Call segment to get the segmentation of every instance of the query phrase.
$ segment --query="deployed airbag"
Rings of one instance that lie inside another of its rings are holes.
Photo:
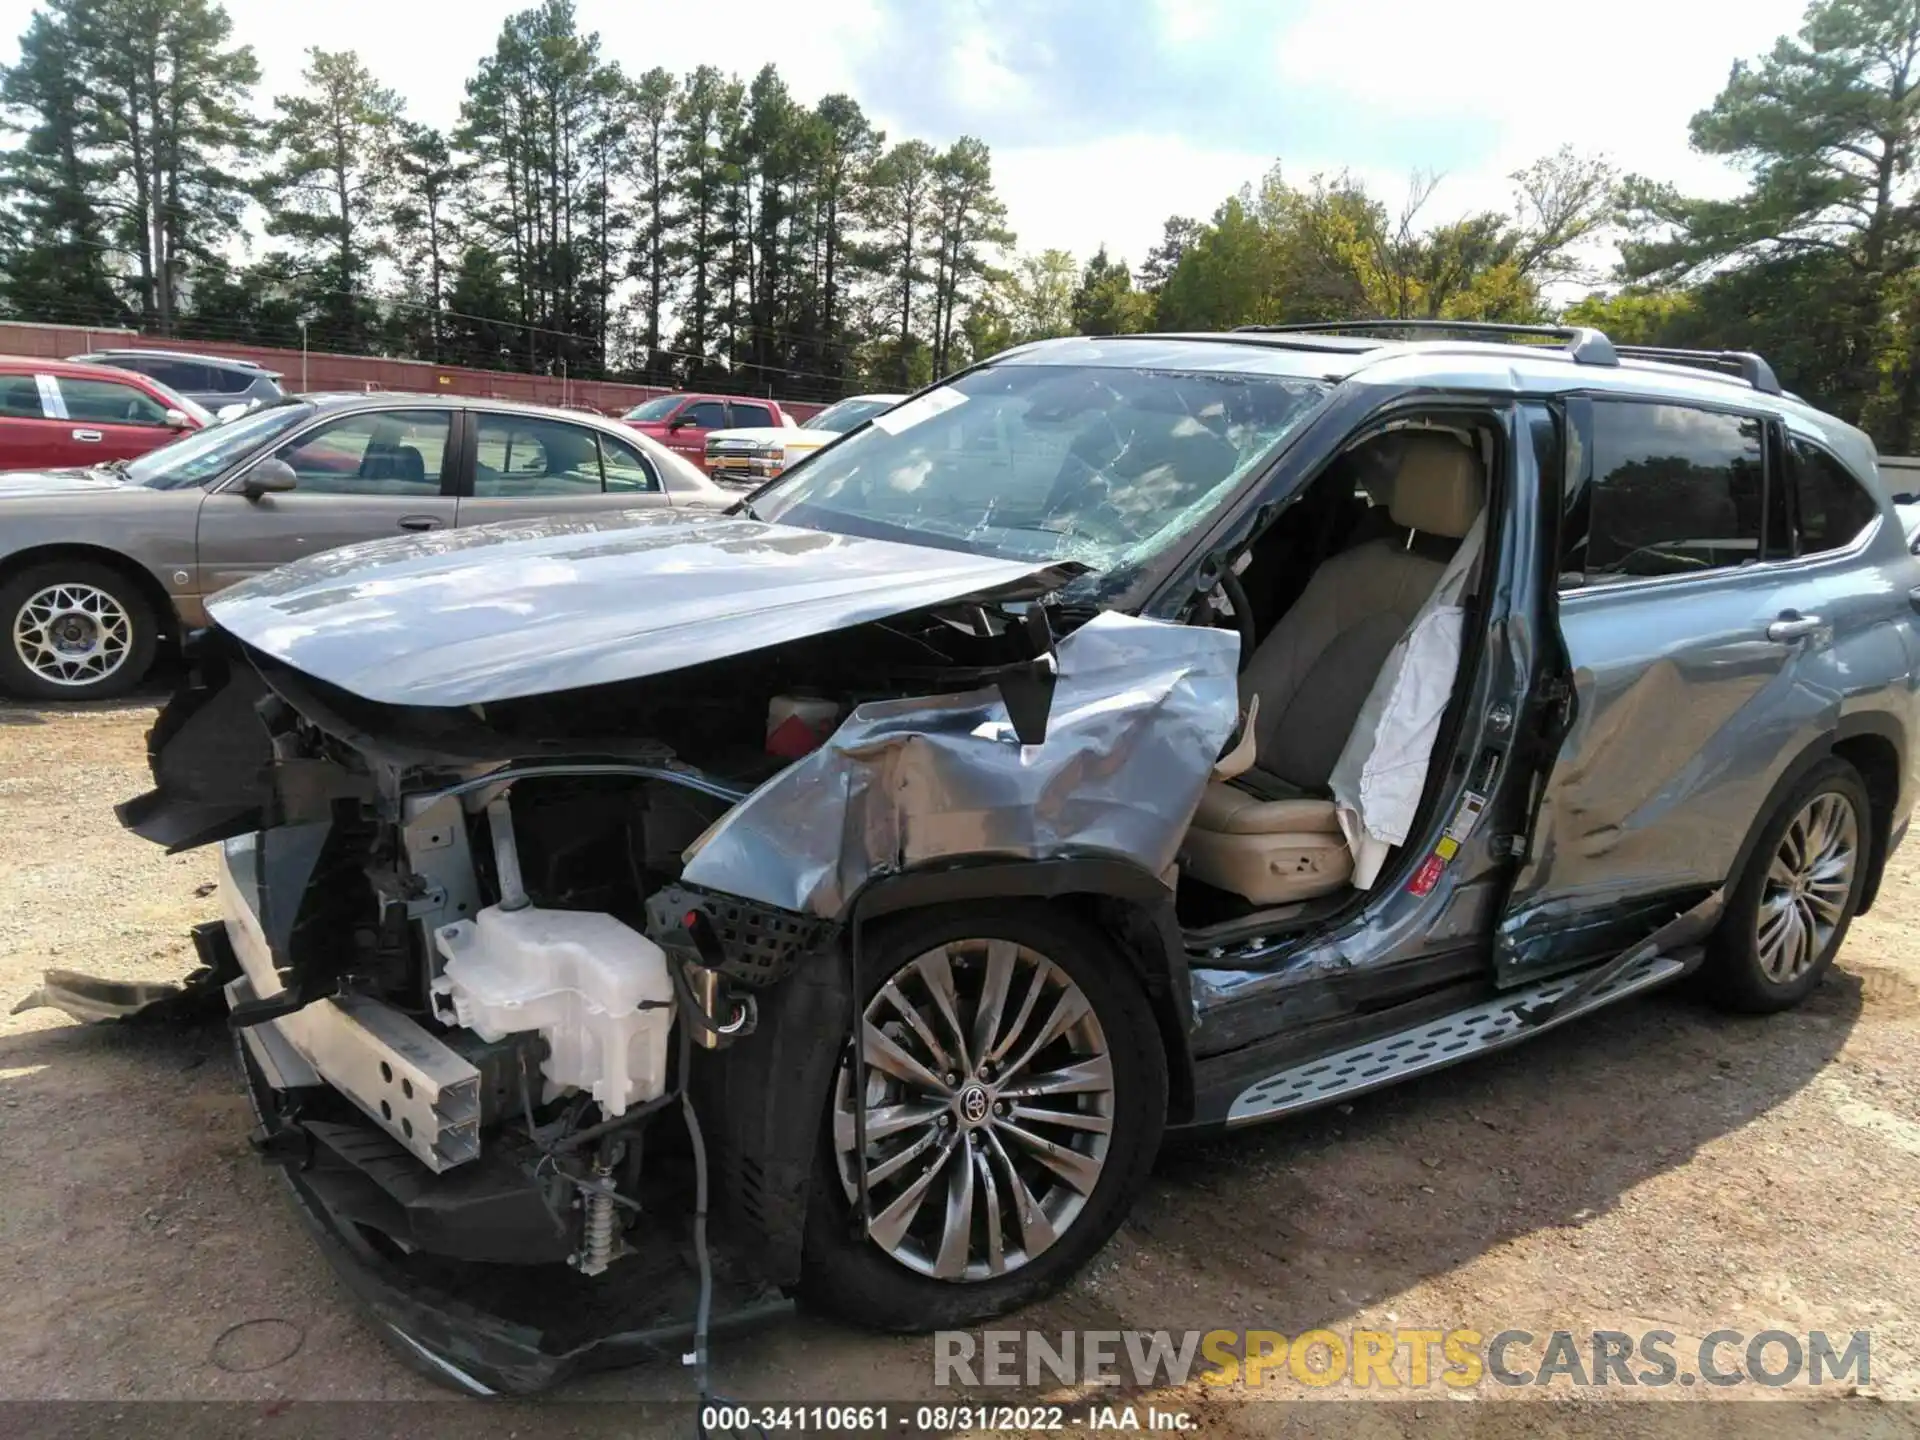
[[[1421,799],[1438,732],[1451,698],[1461,659],[1464,617],[1463,596],[1484,544],[1484,513],[1473,524],[1430,595],[1387,658],[1329,778],[1339,823],[1353,857],[1352,885],[1370,889],[1391,848],[1405,843]]]

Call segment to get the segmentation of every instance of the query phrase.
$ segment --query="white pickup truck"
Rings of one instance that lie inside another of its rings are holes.
[[[706,440],[705,467],[713,481],[732,487],[754,488],[782,474],[789,466],[906,398],[902,395],[870,394],[847,398],[817,413],[798,427],[764,427],[725,429],[712,432]]]

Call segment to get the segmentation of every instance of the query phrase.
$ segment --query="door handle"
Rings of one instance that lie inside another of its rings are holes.
[[[1822,628],[1821,618],[1816,616],[1787,615],[1769,624],[1766,634],[1769,640],[1777,642],[1788,642],[1805,638],[1815,633]]]
[[[103,432],[93,429],[76,429],[71,430],[71,438],[76,441],[97,443],[103,440]]]
[[[400,528],[411,531],[427,531],[437,528],[440,524],[438,517],[427,515],[413,515],[402,517],[398,523]]]

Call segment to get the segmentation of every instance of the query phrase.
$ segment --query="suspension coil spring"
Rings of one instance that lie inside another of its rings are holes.
[[[604,1164],[595,1164],[592,1173],[594,1185],[584,1192],[583,1238],[584,1242],[579,1267],[581,1274],[592,1276],[604,1271],[613,1259],[615,1206],[612,1192],[611,1167]]]

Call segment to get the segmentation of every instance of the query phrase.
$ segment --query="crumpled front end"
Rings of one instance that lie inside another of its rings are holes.
[[[780,1313],[799,1273],[804,1222],[831,1080],[853,1012],[845,929],[862,893],[893,876],[987,862],[1097,856],[1163,877],[1236,712],[1234,636],[1117,616],[1072,617],[1043,608],[1045,575],[1014,589],[847,624],[654,674],[556,693],[415,706],[356,694],[220,630],[204,638],[194,671],[149,737],[155,790],[120,807],[128,827],[172,849],[219,843],[221,924],[201,934],[261,1119],[256,1145],[284,1170],[305,1218],[403,1353],[448,1382],[476,1391],[536,1390],[574,1369],[699,1344],[694,1316],[711,1310],[713,1332]]]

